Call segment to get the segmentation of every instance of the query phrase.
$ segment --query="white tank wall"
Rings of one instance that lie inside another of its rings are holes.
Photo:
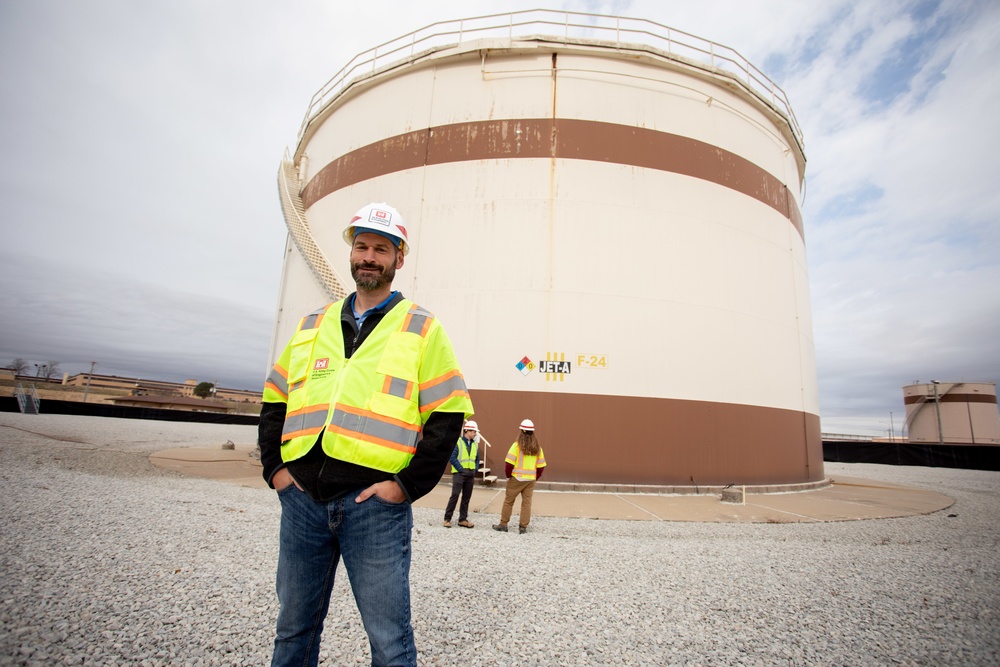
[[[397,278],[397,287],[438,314],[454,333],[468,379],[473,385],[523,389],[528,382],[546,390],[667,396],[762,405],[818,412],[804,243],[788,219],[765,204],[717,184],[682,175],[624,165],[573,160],[521,159],[452,163],[382,176],[328,195],[309,209],[315,237],[336,269],[347,277],[347,247],[340,238],[343,224],[361,204],[391,198],[410,223],[413,251]],[[557,116],[654,128],[708,142],[740,155],[798,189],[795,159],[764,114],[745,100],[700,79],[647,64],[562,54],[558,58]],[[477,62],[404,71],[344,101],[307,143],[308,180],[328,162],[351,150],[416,129],[497,117],[530,118],[552,115],[551,54],[487,58],[488,80],[483,81]],[[607,371],[582,372],[569,383],[509,374],[509,366],[524,355],[537,356],[539,348],[608,354],[613,363]],[[536,312],[552,311],[543,337],[512,335],[509,314],[525,311],[526,303]],[[483,317],[470,326],[478,335],[457,335],[468,308],[454,299],[456,292],[489,296]],[[626,266],[635,262],[658,263],[663,268],[639,278],[643,284],[634,297],[617,284]],[[638,318],[627,338],[613,315],[581,319],[596,296],[624,319]],[[461,262],[475,262],[480,270],[455,281]],[[667,347],[651,357],[645,346],[657,346],[665,330]],[[704,90],[715,100],[710,108],[692,88]],[[309,302],[323,301],[315,289],[306,289]]]

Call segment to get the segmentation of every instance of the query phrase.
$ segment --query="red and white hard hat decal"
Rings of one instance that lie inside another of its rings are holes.
[[[369,217],[369,221],[388,226],[390,224],[392,217],[391,213],[378,209],[372,209]]]
[[[394,207],[384,203],[371,203],[361,208],[353,217],[344,230],[343,237],[347,245],[353,245],[355,236],[367,229],[399,240],[398,246],[405,256],[409,251],[408,231],[402,216]]]

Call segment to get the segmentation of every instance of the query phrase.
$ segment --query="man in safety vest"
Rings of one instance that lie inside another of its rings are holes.
[[[461,493],[461,503],[459,507],[459,526],[467,528],[474,528],[474,524],[468,521],[468,510],[473,490],[476,472],[479,468],[480,459],[478,448],[479,436],[477,422],[469,420],[465,425],[462,436],[458,440],[451,456],[452,488],[451,494],[445,510],[443,524],[446,529],[451,527],[451,519]]]
[[[371,648],[373,665],[417,665],[411,618],[409,580],[413,502],[438,484],[464,422],[474,410],[448,336],[435,317],[390,287],[409,250],[406,225],[398,211],[384,203],[364,206],[349,223],[342,236],[351,247],[350,269],[358,291],[303,318],[265,382],[259,433],[263,477],[278,494],[282,508],[276,586],[280,606],[272,665],[317,665],[324,621],[338,564],[342,556]]]

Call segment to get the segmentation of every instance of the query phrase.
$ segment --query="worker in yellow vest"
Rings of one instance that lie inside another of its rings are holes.
[[[265,481],[276,490],[282,506],[276,586],[280,606],[272,665],[317,665],[323,623],[339,561],[342,557],[371,647],[372,665],[417,665],[417,656],[411,621],[409,579],[413,502],[433,489],[440,479],[462,427],[474,410],[450,341],[438,319],[391,288],[396,271],[402,267],[409,248],[406,224],[397,210],[383,203],[366,205],[353,217],[342,235],[350,247],[350,267],[357,291],[304,317],[265,381],[258,439]]]
[[[468,528],[474,528],[474,524],[468,520],[468,510],[474,486],[475,476],[480,466],[480,460],[478,447],[479,437],[477,422],[469,420],[464,426],[462,436],[458,440],[451,457],[452,489],[450,497],[445,510],[443,524],[446,529],[451,527],[451,520],[460,494],[459,517],[458,526]]]
[[[519,437],[511,446],[505,459],[505,471],[507,478],[505,498],[502,508],[500,523],[493,526],[494,530],[506,532],[516,498],[521,495],[521,504],[519,514],[519,534],[524,534],[530,522],[533,491],[536,480],[541,478],[546,465],[544,453],[535,434],[535,426],[529,418],[521,421]]]

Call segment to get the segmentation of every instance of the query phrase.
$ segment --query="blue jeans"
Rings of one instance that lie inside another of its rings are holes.
[[[317,503],[293,484],[278,493],[282,508],[276,588],[280,605],[272,666],[315,666],[318,662],[321,636],[338,564],[342,557],[371,648],[373,666],[405,665],[415,667],[417,657],[411,622],[409,574],[411,555],[412,508],[409,503],[391,503],[374,495],[361,504],[354,502],[360,490],[326,503]]]

